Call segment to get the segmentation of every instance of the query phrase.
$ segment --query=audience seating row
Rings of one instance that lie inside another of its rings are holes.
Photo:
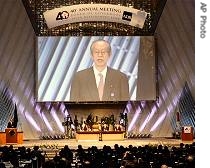
[[[127,147],[120,146],[117,144],[115,144],[113,149],[109,146],[104,145],[102,149],[99,149],[95,146],[89,147],[88,149],[84,149],[80,144],[77,149],[72,149],[67,145],[57,151],[56,155],[51,159],[47,159],[46,152],[42,150],[39,146],[35,146],[31,149],[23,146],[16,149],[11,145],[7,146],[0,147],[0,167],[2,168],[12,166],[10,167],[41,168],[103,168],[195,168],[195,141],[191,144],[186,144],[180,143],[179,147],[172,146],[152,145],[138,146],[138,147],[130,145]]]

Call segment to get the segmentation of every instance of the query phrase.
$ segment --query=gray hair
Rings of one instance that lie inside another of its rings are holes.
[[[100,42],[105,42],[106,43],[108,48],[108,52],[111,53],[111,46],[109,42],[105,40],[101,39],[99,39],[94,41],[93,41],[90,47],[91,52],[92,54],[95,43]]]

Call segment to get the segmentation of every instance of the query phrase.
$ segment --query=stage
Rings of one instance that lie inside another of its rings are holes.
[[[182,143],[186,144],[190,144],[195,141],[183,141],[180,139],[165,138],[161,138],[157,137],[158,138],[148,138],[130,139],[126,139],[119,141],[110,141],[82,140],[78,141],[75,139],[69,139],[49,140],[45,140],[35,139],[27,140],[23,140],[23,144],[12,144],[15,147],[25,146],[26,147],[31,147],[36,145],[42,147],[51,148],[49,147],[54,147],[59,149],[63,147],[65,146],[63,145],[67,145],[72,149],[77,149],[78,145],[83,145],[81,146],[85,149],[89,148],[87,147],[95,146],[100,149],[103,148],[104,145],[110,146],[113,148],[115,144],[121,145],[125,147],[129,146],[130,145],[136,146],[153,145],[160,145],[175,146],[179,146],[181,142]],[[6,144],[6,145],[10,145],[11,144]]]

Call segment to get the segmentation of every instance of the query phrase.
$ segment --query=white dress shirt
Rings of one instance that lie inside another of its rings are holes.
[[[101,72],[96,69],[94,65],[93,68],[93,69],[96,81],[96,86],[98,87],[100,79],[100,76],[97,74],[101,73],[103,76],[103,81],[105,82],[106,75],[107,71],[107,67],[102,71]]]

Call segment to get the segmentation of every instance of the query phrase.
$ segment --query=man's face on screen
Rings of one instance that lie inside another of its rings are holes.
[[[110,52],[109,44],[107,42],[103,41],[97,41],[99,42],[95,42],[92,47],[92,57],[95,65],[98,70],[101,71],[107,66],[107,63],[109,59],[111,51]]]

